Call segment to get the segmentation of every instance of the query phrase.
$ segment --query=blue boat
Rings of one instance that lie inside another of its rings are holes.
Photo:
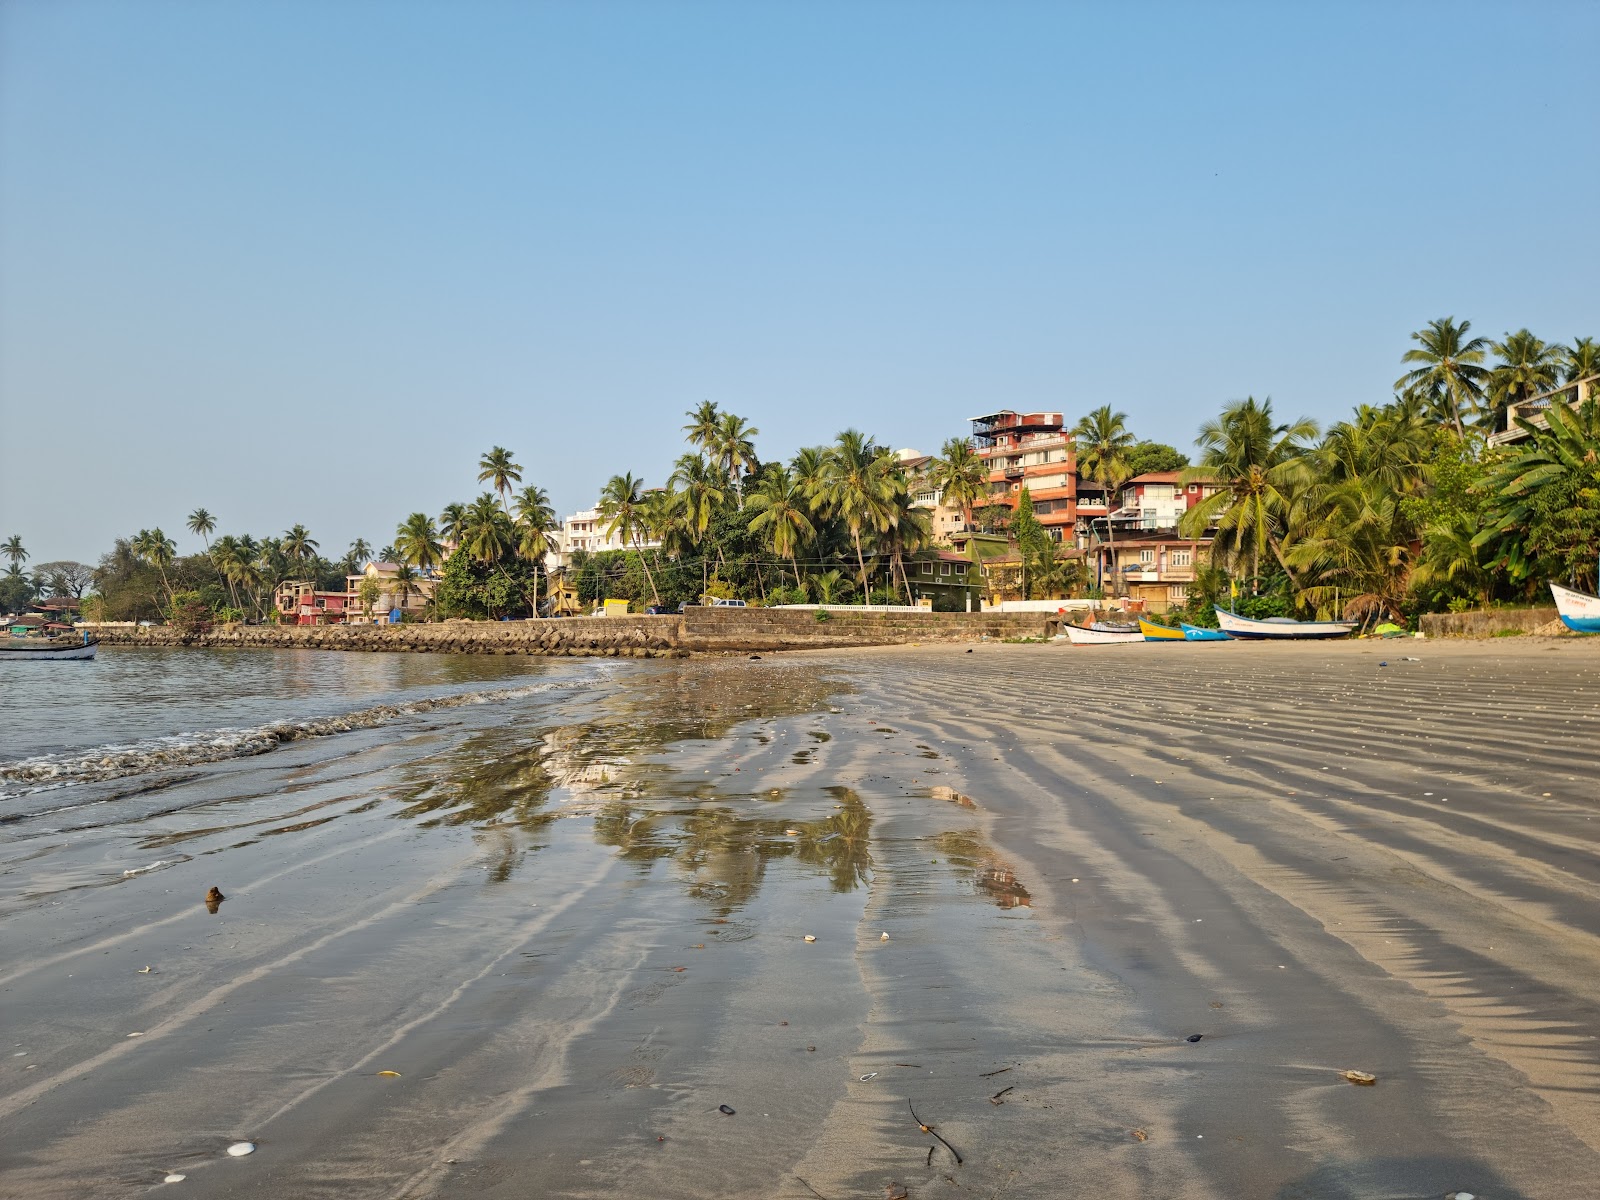
[[[1231,635],[1219,629],[1209,629],[1180,622],[1180,628],[1186,641],[1219,641],[1234,640]]]
[[[1600,633],[1600,597],[1592,596],[1582,592],[1563,587],[1552,582],[1549,586],[1556,604],[1560,618],[1567,627],[1575,632],[1588,633]]]

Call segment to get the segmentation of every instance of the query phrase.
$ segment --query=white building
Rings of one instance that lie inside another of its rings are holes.
[[[623,541],[618,535],[607,535],[607,521],[602,517],[598,507],[575,512],[563,520],[561,529],[554,539],[556,544],[547,554],[545,560],[547,569],[553,572],[564,569],[570,564],[572,553],[580,550],[590,553],[637,548],[633,543]],[[645,539],[639,543],[639,547],[648,548],[659,546],[659,541]]]

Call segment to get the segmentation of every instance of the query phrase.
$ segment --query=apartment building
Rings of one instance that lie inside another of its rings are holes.
[[[1014,509],[1023,486],[1028,488],[1036,517],[1053,539],[1072,541],[1077,522],[1077,485],[1075,456],[1071,434],[1066,431],[1060,412],[1019,413],[1009,409],[971,418],[973,447],[989,469],[990,504]]]
[[[623,541],[619,536],[606,534],[608,523],[597,507],[576,512],[563,520],[561,530],[552,540],[554,544],[545,557],[545,566],[552,574],[563,570],[571,564],[573,553],[580,550],[589,553],[637,548],[633,543]],[[639,547],[652,548],[660,545],[659,541],[641,540]]]
[[[967,529],[966,517],[962,510],[944,504],[942,494],[929,477],[934,458],[909,448],[896,451],[896,456],[901,463],[908,477],[913,505],[928,512],[935,542],[940,545],[949,545]]]

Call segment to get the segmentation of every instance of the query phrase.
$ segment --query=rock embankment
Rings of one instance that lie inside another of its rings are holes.
[[[456,621],[392,626],[218,626],[201,633],[185,633],[170,627],[88,626],[106,645],[183,646],[214,648],[285,648],[364,652],[470,653],[512,655],[658,657],[693,653],[752,652],[1047,636],[1059,631],[1059,616],[1033,613],[882,613],[832,609],[824,621],[808,610],[702,608],[678,615],[493,622]]]

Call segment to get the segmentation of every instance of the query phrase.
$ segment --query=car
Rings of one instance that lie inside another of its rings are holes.
[[[738,599],[723,599],[719,598],[712,601],[712,606],[717,607],[745,608],[747,606],[745,601]]]
[[[681,606],[679,610],[673,610],[670,606],[663,604],[652,604],[645,609],[646,615],[671,615],[676,611],[681,611]]]

